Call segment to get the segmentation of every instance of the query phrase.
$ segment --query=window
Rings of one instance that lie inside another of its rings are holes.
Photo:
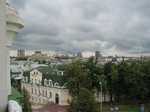
[[[59,87],[59,84],[56,82],[54,85],[54,87]]]
[[[28,77],[26,77],[26,82],[28,82]]]
[[[39,97],[39,103],[41,103],[41,99]]]
[[[32,100],[34,100],[34,97],[32,97]]]
[[[48,80],[44,79],[44,85],[47,85],[47,81]]]
[[[44,90],[43,92],[43,97],[44,95]]]
[[[47,81],[47,86],[49,86],[49,81]]]
[[[47,98],[47,91],[45,91],[45,95]]]
[[[31,94],[33,94],[33,87],[31,90]]]
[[[39,86],[40,84],[40,78],[39,80]]]
[[[35,79],[35,85],[37,83],[37,79]]]
[[[52,98],[52,92],[49,92],[49,97]]]
[[[50,86],[54,85],[52,84],[52,80],[49,79],[49,86]]]
[[[35,88],[35,96],[37,94],[37,90]]]
[[[39,91],[39,96],[40,94],[40,89]]]

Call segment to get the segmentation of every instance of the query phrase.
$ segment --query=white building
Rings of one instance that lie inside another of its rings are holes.
[[[0,88],[0,100],[1,98],[0,108],[1,112],[5,112],[6,111],[8,96],[9,95],[11,94],[10,79],[10,67],[9,69],[10,61],[9,54],[12,43],[13,37],[17,34],[18,34],[20,29],[23,28],[23,21],[19,16],[18,12],[10,7],[9,5],[9,1],[7,0],[0,0],[0,58],[1,56],[0,61],[0,80],[1,83]]]

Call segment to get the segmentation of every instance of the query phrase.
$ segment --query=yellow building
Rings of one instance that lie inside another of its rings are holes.
[[[35,51],[35,54],[31,56],[34,61],[36,59],[43,60],[45,59],[45,55],[41,53],[43,52],[39,51]]]
[[[60,105],[68,105],[67,101],[70,99],[71,99],[71,97],[68,92],[68,90],[66,86],[66,80],[64,74],[64,73],[61,69],[62,65],[61,67],[56,66],[58,67],[52,67],[54,68],[48,67],[39,67],[35,69],[26,72],[25,71],[23,75],[24,77],[21,83],[21,87],[23,88],[24,87],[28,90],[31,96],[31,97],[30,101],[32,102],[44,104],[47,103],[52,103],[50,102],[56,103]]]
[[[68,102],[68,100],[71,100],[71,96],[69,94],[69,90],[68,92],[66,80],[65,73],[63,70],[63,66],[65,65],[58,65],[60,66],[50,67],[49,66],[43,67],[39,67],[26,72],[25,71],[23,75],[24,77],[21,83],[21,85],[22,89],[24,86],[29,92],[31,96],[31,97],[30,101],[35,103],[39,103],[44,104],[54,102],[52,103],[56,103],[60,105],[69,105]],[[109,101],[110,98],[108,94],[105,94],[105,98],[103,94],[103,96],[101,96],[102,94],[98,91],[96,89],[92,91],[95,91],[94,94],[96,101],[100,102],[101,101]]]

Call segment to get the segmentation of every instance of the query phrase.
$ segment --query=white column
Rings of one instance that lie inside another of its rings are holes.
[[[1,112],[5,112],[6,110],[8,97],[7,96],[7,74],[6,70],[7,72],[6,57],[6,37],[5,39],[6,35],[6,0],[0,0],[0,84],[1,82],[0,87],[0,101],[1,99],[0,106],[0,110]]]
[[[23,21],[19,16],[18,12],[10,7],[9,6],[9,0],[6,0],[7,4],[5,5],[6,11],[5,18],[6,16],[5,23],[6,21],[6,25],[5,34],[6,32],[5,39],[6,37],[5,43],[6,51],[5,49],[6,55],[6,64],[7,72],[6,70],[7,74],[6,72],[7,76],[7,95],[11,95],[11,90],[10,75],[10,49],[12,45],[12,41],[15,35],[18,34],[20,29],[23,28]]]
[[[7,73],[7,95],[11,95],[11,84],[10,71],[10,47],[6,47],[6,59]]]

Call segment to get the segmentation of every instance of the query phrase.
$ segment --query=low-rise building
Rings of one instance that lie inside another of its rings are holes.
[[[24,78],[23,78],[21,86],[26,88],[29,92],[31,96],[31,97],[30,101],[32,102],[45,104],[46,103],[52,103],[50,102],[56,103],[60,105],[68,105],[68,100],[72,98],[71,97],[68,92],[66,81],[66,79],[64,75],[65,74],[61,69],[62,66],[57,66],[53,67],[39,67],[35,69],[31,70],[27,72],[24,72]]]
[[[66,74],[63,69],[64,65],[60,65],[58,66],[54,66],[40,67],[33,69],[29,71],[24,72],[23,75],[24,77],[21,83],[21,87],[23,88],[25,87],[29,92],[31,97],[30,101],[35,103],[39,103],[43,104],[48,103],[55,103],[61,105],[69,105],[68,101],[69,101],[72,99],[69,93],[67,86],[65,74]],[[96,101],[100,102],[101,101],[109,101],[110,99],[109,95],[107,94],[100,96],[102,95],[99,91],[95,89],[94,92],[94,94]]]
[[[43,60],[44,60],[46,56],[44,54],[43,55],[41,51],[35,51],[35,55],[34,53],[31,57],[34,61],[36,59]]]

